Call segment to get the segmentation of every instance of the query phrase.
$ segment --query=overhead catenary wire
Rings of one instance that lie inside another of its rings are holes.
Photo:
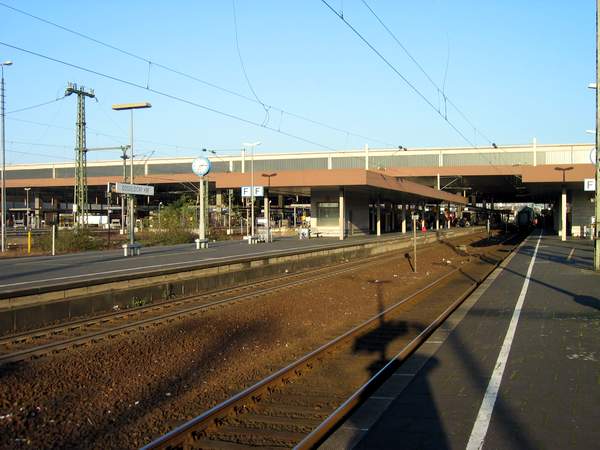
[[[376,13],[367,2],[366,0],[360,0],[380,24],[405,53],[409,58],[418,68],[439,93],[441,93],[445,101],[452,106],[459,115],[471,126],[475,133],[483,137],[490,145],[494,142],[480,130],[474,124],[467,116],[445,93],[445,86],[449,60],[447,58],[446,65],[443,85],[441,89],[436,82],[432,78],[423,67],[402,43],[391,30]]]
[[[440,110],[409,80],[369,41],[342,15],[337,11],[325,0],[320,1],[346,25],[357,36],[394,72],[410,87],[412,91],[416,94],[438,114],[441,118],[445,120],[452,129],[465,141],[472,147],[476,148],[476,146],[455,124],[442,114]]]
[[[201,152],[204,147],[199,147],[191,145],[187,145],[159,142],[136,137],[136,142],[172,148],[176,151],[186,151],[198,153]],[[18,118],[10,117],[6,119],[8,120],[25,123],[38,126],[58,129],[72,132],[72,127],[70,127]],[[115,135],[103,132],[94,128],[87,127],[88,134],[106,137],[113,139],[116,142],[125,142],[128,138],[128,136],[122,135]],[[214,150],[220,153],[225,152],[238,152],[241,150],[236,148],[237,149],[216,149]],[[161,152],[158,152],[154,155],[165,157],[171,157],[171,155],[167,155]]]
[[[6,112],[6,114],[12,114],[21,112],[41,107],[57,102],[64,99],[66,97],[64,96],[60,97],[58,97],[52,100],[29,106],[13,110]]]
[[[219,110],[182,97],[152,88],[148,88],[135,82],[127,80],[92,69],[56,58],[52,57],[27,49],[0,41],[0,45],[50,61],[73,68],[126,85],[151,92],[157,95],[211,112],[247,124],[267,129],[274,132],[306,143],[330,150],[335,152],[334,148],[289,132],[277,129],[268,125],[263,125],[255,121],[238,116],[234,114]]]
[[[58,156],[54,154],[47,154],[43,153],[31,152],[22,151],[11,149],[7,149],[6,152],[9,153],[19,154],[31,156],[38,156],[47,157],[55,159],[56,158],[72,162],[72,158],[69,158]]]
[[[232,0],[233,19],[234,29],[235,43],[238,56],[243,75],[249,88],[257,102],[263,107],[265,113],[265,117],[263,121],[262,125],[266,125],[269,121],[269,117],[270,115],[269,110],[265,104],[258,96],[248,76],[245,66],[244,60],[240,49],[238,33],[237,17],[236,8],[236,0]]]
[[[261,102],[261,101],[230,89],[215,84],[185,72],[157,62],[103,41],[88,35],[69,28],[49,20],[12,6],[0,1],[0,6],[4,7],[18,13],[84,39],[148,64],[148,73],[143,87],[147,90],[151,90],[149,85],[151,67],[159,68],[220,91],[254,103],[262,104],[269,110],[273,110],[285,115],[322,127],[368,141],[395,148],[395,144],[376,138],[368,136],[325,123],[321,121],[299,114],[288,111],[280,107]]]
[[[412,83],[372,44],[347,20],[338,12],[325,0],[320,1],[349,28],[391,69],[425,102],[464,140],[473,148],[478,148],[456,125],[443,114],[440,109],[435,107],[431,101]],[[473,128],[476,128],[460,110],[459,113]],[[500,169],[488,158],[491,166],[500,174]],[[499,148],[496,144],[490,141],[486,138],[494,148]],[[509,184],[513,184],[507,176],[503,175]],[[408,52],[398,39],[397,41],[408,54]],[[411,57],[420,68],[425,72],[415,59]],[[434,81],[427,75],[431,82],[437,87]],[[391,33],[381,20],[380,23]],[[458,110],[454,104],[448,101],[454,108]],[[368,6],[363,0],[363,3]]]

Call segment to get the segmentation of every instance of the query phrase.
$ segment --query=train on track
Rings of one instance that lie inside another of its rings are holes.
[[[533,208],[529,207],[524,207],[516,214],[515,219],[515,223],[519,230],[525,231],[533,228],[538,225],[539,218],[539,214],[537,214]]]

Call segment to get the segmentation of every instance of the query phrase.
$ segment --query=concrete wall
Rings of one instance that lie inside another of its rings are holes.
[[[571,235],[577,237],[591,234],[591,229],[592,219],[595,213],[594,208],[594,203],[590,202],[594,194],[593,192],[577,191],[571,193],[570,199],[571,207],[570,209],[571,213]],[[587,226],[587,234],[585,228]]]
[[[289,255],[246,258],[239,261],[210,267],[104,283],[96,285],[91,282],[86,286],[18,297],[11,297],[0,299],[0,335],[22,331],[80,317],[92,316],[117,310],[125,310],[132,307],[170,301],[253,282],[262,279],[313,269],[317,267],[404,249],[412,247],[412,241],[395,236],[385,240],[354,244],[346,243],[334,247],[295,252]],[[463,228],[439,235],[432,233],[425,236],[420,245],[434,243],[441,237],[452,238],[466,235],[481,231],[481,227]]]
[[[345,193],[345,205],[346,235],[360,235],[369,234],[369,197],[367,193],[346,188]],[[317,204],[322,202],[335,203],[339,203],[339,189],[313,189],[311,195],[311,230],[320,232],[325,236],[332,236],[339,237],[339,225],[337,224],[330,226],[320,225],[319,221]]]

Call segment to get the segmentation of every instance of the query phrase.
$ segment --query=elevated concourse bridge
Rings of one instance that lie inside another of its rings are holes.
[[[287,203],[310,203],[315,226],[337,233],[340,227],[339,212],[342,208],[345,219],[344,232],[373,232],[377,228],[376,205],[393,214],[385,220],[384,231],[398,229],[402,218],[394,216],[401,205],[434,204],[439,206],[471,203],[528,202],[554,204],[557,210],[566,210],[567,229],[576,234],[590,224],[593,216],[592,192],[584,192],[583,179],[594,177],[594,167],[591,162],[592,144],[560,144],[556,145],[514,145],[495,148],[484,147],[476,148],[368,149],[334,152],[311,152],[255,155],[253,161],[242,152],[235,156],[211,156],[212,170],[207,177],[216,207],[223,205],[223,193],[233,192],[236,204],[240,204],[238,187],[251,185],[251,167],[254,167],[254,184],[269,187],[268,194],[274,207],[284,208]],[[36,224],[57,222],[60,215],[72,213],[75,163],[9,165],[6,171],[9,220],[21,220],[28,208]],[[135,183],[155,185],[156,195],[139,202],[142,216],[157,208],[160,202],[165,203],[193,189],[192,183],[198,183],[198,177],[191,172],[191,158],[155,158],[134,164]],[[106,184],[123,180],[123,160],[88,162],[87,178],[91,213],[100,214],[106,210]],[[120,207],[112,204],[111,209],[119,215]],[[370,207],[358,208],[356,202]],[[564,215],[556,213],[555,221]],[[564,228],[557,221],[556,228]]]

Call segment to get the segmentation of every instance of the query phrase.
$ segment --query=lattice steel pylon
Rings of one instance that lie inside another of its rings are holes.
[[[87,226],[87,212],[88,208],[87,189],[87,158],[86,135],[85,104],[85,97],[96,98],[93,89],[86,90],[84,86],[79,87],[74,83],[68,83],[65,93],[65,97],[75,93],[77,97],[76,148],[75,149],[76,155],[75,174],[74,197],[74,223],[76,227]]]

